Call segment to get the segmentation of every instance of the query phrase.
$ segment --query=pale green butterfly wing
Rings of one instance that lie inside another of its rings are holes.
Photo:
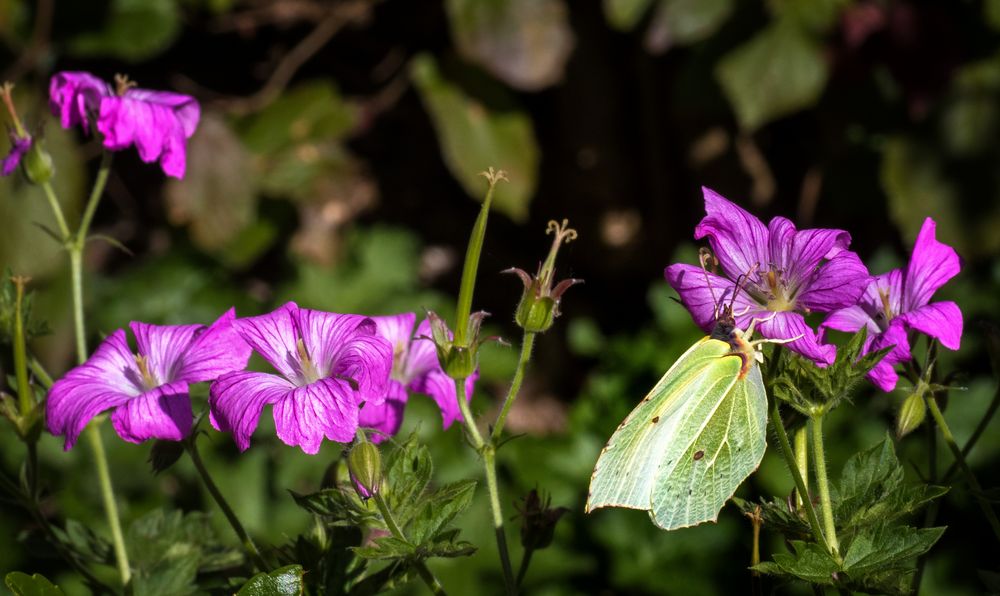
[[[612,436],[599,458],[592,477],[587,511],[608,506],[649,510],[654,523],[665,529],[674,529],[716,519],[719,511],[738,486],[759,464],[765,450],[766,399],[759,371],[754,362],[743,379],[739,379],[742,357],[732,354],[728,343],[704,337],[682,355],[647,396],[623,422]]]

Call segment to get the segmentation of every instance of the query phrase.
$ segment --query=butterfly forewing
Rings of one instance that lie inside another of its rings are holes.
[[[694,397],[695,404],[684,411],[684,419],[679,421],[673,438],[662,453],[651,497],[651,517],[656,525],[669,530],[716,520],[721,509],[743,481],[758,467],[766,448],[766,430],[767,400],[759,368],[754,362],[743,378],[737,378],[742,362],[740,356],[731,355],[720,358],[700,374],[708,380],[710,388],[703,394]]]
[[[725,342],[705,338],[695,344],[679,358],[638,406],[629,414],[609,440],[597,462],[591,481],[587,510],[610,506],[649,510],[653,508],[652,497],[661,466],[667,461],[663,454],[671,450],[679,451],[678,441],[685,440],[679,424],[689,421],[691,410],[703,402],[703,396],[718,383],[718,367],[721,360],[741,361],[739,357],[724,357],[731,349]],[[735,375],[731,375],[730,382],[735,382]],[[688,440],[683,449],[692,444]]]

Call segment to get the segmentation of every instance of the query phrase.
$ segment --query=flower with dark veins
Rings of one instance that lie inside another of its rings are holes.
[[[238,447],[245,451],[265,405],[272,404],[278,438],[288,445],[299,446],[305,453],[316,454],[324,438],[345,444],[353,440],[359,425],[359,408],[364,404],[378,406],[386,401],[393,351],[390,343],[378,334],[375,322],[370,318],[358,315],[330,313],[300,308],[292,301],[269,314],[235,320],[234,326],[241,337],[277,370],[279,374],[246,371],[230,373],[219,378],[212,386],[209,402],[211,423],[218,430],[232,432]]]
[[[776,217],[766,226],[756,217],[709,189],[703,188],[706,215],[695,229],[695,239],[707,238],[722,270],[723,276],[707,272],[696,266],[677,263],[666,268],[665,277],[699,326],[708,332],[714,327],[718,306],[731,301],[738,326],[745,330],[755,318],[761,335],[767,339],[790,340],[786,347],[823,366],[833,363],[836,353],[835,346],[821,343],[814,330],[807,325],[804,315],[813,312],[828,312],[855,304],[870,279],[867,269],[855,253],[847,250],[851,239],[847,231],[827,229],[798,230],[787,218]]]
[[[70,449],[90,420],[105,410],[112,410],[111,419],[116,432],[126,441],[139,443],[151,438],[175,441],[183,440],[190,433],[193,417],[189,394],[189,383],[205,382],[246,366],[251,349],[233,330],[235,310],[231,309],[210,326],[198,325],[164,326],[135,322],[130,324],[139,350],[134,354],[129,347],[125,331],[120,329],[108,336],[87,362],[71,370],[50,389],[46,405],[47,425],[52,434],[65,436],[65,449]]]
[[[873,278],[856,304],[831,313],[820,327],[855,333],[864,326],[868,332],[863,354],[893,346],[891,350],[867,376],[874,384],[887,393],[895,388],[899,376],[893,365],[910,360],[911,354],[907,330],[914,330],[935,338],[946,348],[957,350],[960,346],[963,329],[963,317],[958,305],[951,301],[929,302],[934,293],[961,270],[960,260],[954,249],[936,239],[936,223],[928,217],[923,224],[915,242],[911,257],[906,269],[896,269]]]
[[[119,151],[134,145],[143,161],[149,163],[158,161],[166,175],[182,179],[186,169],[186,143],[196,130],[200,117],[200,105],[193,97],[177,93],[136,88],[134,84],[121,76],[116,77],[116,89],[87,72],[60,72],[53,76],[50,85],[50,107],[65,129],[78,125],[87,132],[91,132],[91,123],[96,121],[96,127],[103,137],[103,146],[112,151]]]

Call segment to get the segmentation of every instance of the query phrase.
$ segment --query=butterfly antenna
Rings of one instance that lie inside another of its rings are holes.
[[[699,249],[699,258],[706,282],[713,300],[713,321],[718,319],[720,303],[716,296],[708,274],[709,266],[714,270],[718,264],[718,260],[706,246]]]
[[[734,288],[733,294],[731,297],[729,307],[730,312],[732,312],[736,297],[741,290],[745,290],[745,285],[749,280],[750,275],[759,268],[759,263],[755,263],[744,273],[737,278]]]

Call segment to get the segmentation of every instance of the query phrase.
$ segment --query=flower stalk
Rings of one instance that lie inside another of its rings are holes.
[[[507,415],[519,393],[530,358],[536,333],[528,331],[525,331],[523,336],[520,356],[510,388],[500,411],[493,426],[491,438],[495,446],[500,439]]]
[[[459,295],[456,312],[455,339],[455,344],[464,347],[469,346],[468,323],[471,312],[471,305],[481,252],[487,224],[488,216],[496,186],[501,180],[508,180],[504,171],[490,167],[487,171],[479,173],[487,179],[489,186],[472,231],[464,263]]]
[[[371,495],[385,522],[388,529],[395,538],[408,542],[401,528],[400,528],[387,504],[381,494],[377,492]],[[446,596],[446,592],[441,584],[426,565],[425,560],[419,559],[414,562],[414,566],[421,578],[433,594],[440,596]]]
[[[839,561],[839,547],[832,507],[832,501],[830,495],[828,476],[826,466],[822,428],[823,414],[816,414],[808,423],[811,428],[814,456],[814,469],[820,496],[820,503],[822,508],[828,548],[833,556]]]

